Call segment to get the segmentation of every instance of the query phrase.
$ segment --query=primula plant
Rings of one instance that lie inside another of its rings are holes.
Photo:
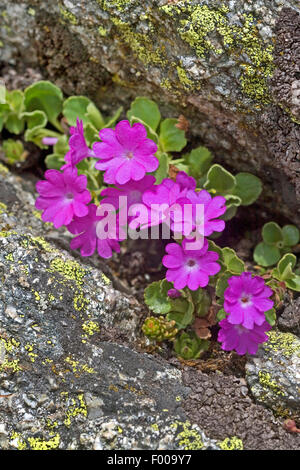
[[[33,142],[42,148],[53,148],[53,152],[46,157],[45,179],[37,183],[36,208],[42,211],[42,221],[53,223],[55,229],[65,225],[72,235],[71,250],[79,249],[82,256],[92,256],[95,252],[107,259],[120,252],[120,243],[127,238],[162,238],[166,240],[162,262],[164,278],[149,285],[145,290],[145,302],[151,312],[141,328],[149,341],[160,344],[164,341],[172,342],[176,354],[184,360],[198,359],[209,348],[213,327],[217,333],[218,340],[225,351],[236,351],[239,355],[256,353],[259,345],[269,339],[267,333],[276,322],[276,308],[280,305],[286,288],[300,291],[300,277],[296,270],[296,256],[289,252],[299,243],[299,230],[290,224],[282,228],[272,222],[263,227],[263,241],[255,248],[254,257],[259,274],[247,271],[243,262],[230,247],[220,247],[215,242],[225,229],[227,221],[235,216],[239,206],[247,206],[256,201],[263,189],[258,177],[245,172],[233,175],[219,164],[213,164],[213,157],[207,148],[199,147],[184,154],[186,124],[185,119],[162,119],[158,106],[151,100],[141,97],[135,99],[127,113],[127,119],[119,120],[122,109],[117,110],[112,118],[105,119],[92,101],[85,97],[70,97],[64,101],[61,91],[49,82],[39,82],[23,91],[7,92],[6,104],[0,106],[0,125],[16,135],[24,132],[24,140]],[[17,154],[24,159],[23,147],[18,143],[5,142],[6,154],[14,162]]]

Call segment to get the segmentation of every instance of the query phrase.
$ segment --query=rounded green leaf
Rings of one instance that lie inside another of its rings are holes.
[[[263,227],[262,231],[262,235],[263,241],[267,244],[271,245],[275,245],[276,243],[284,241],[283,240],[283,236],[282,231],[280,227],[277,223],[273,222],[267,222]]]
[[[295,274],[294,274],[292,278],[285,281],[286,282],[286,286],[291,289],[295,291],[300,292],[300,276]]]
[[[258,265],[266,267],[274,265],[279,261],[280,257],[280,252],[277,247],[269,245],[263,242],[260,242],[256,247],[254,251],[254,259],[255,261]]]
[[[167,295],[167,291],[172,288],[172,284],[164,280],[162,281],[154,282],[148,286],[145,290],[144,296],[146,305],[155,313],[160,314],[164,314],[168,313],[171,309],[171,300]]]
[[[234,274],[240,274],[245,271],[245,266],[243,261],[238,257],[233,249],[226,247],[222,249],[222,251],[223,259],[228,271]]]
[[[40,81],[31,85],[26,89],[24,93],[25,97],[25,107],[27,112],[38,110],[44,111],[49,121],[56,127],[61,131],[61,126],[57,119],[62,110],[63,99],[63,95],[60,89],[49,81]]]
[[[299,231],[297,227],[293,225],[285,225],[282,229],[284,245],[288,246],[292,246],[296,245],[299,241],[300,236],[299,235]]]
[[[296,264],[297,260],[296,256],[292,253],[288,253],[283,256],[278,263],[277,268],[277,270],[279,274],[281,280],[285,281],[290,278],[294,275],[292,271]]]
[[[273,308],[265,312],[265,316],[268,323],[272,326],[274,326],[276,322],[276,310]]]
[[[63,114],[66,118],[69,125],[72,126],[76,126],[76,122],[77,118],[83,121],[83,124],[86,124],[90,120],[88,116],[86,116],[87,110],[89,105],[93,103],[87,97],[83,96],[71,96],[64,101],[63,106]]]
[[[222,305],[223,303],[224,293],[226,289],[228,286],[228,280],[231,276],[232,278],[232,273],[225,271],[218,279],[216,286],[216,294],[221,300],[222,298]]]
[[[148,98],[142,97],[137,97],[131,105],[130,109],[127,113],[128,120],[132,120],[135,117],[141,120],[147,124],[151,129],[156,130],[160,121],[161,117],[159,109],[156,103]]]
[[[160,129],[159,141],[162,148],[165,152],[180,152],[185,146],[187,142],[185,138],[185,132],[175,126],[179,121],[176,119],[169,118],[161,122]]]
[[[160,184],[161,183],[163,179],[168,177],[169,167],[169,159],[167,154],[165,153],[157,152],[156,155],[159,161],[159,166],[155,172],[154,171],[154,175],[156,179],[156,184]]]
[[[205,147],[202,146],[192,150],[190,153],[185,156],[189,167],[189,174],[193,176],[197,179],[206,174],[210,168],[212,160],[213,160],[213,156],[209,150]]]
[[[242,205],[246,206],[251,204],[255,202],[261,194],[262,190],[262,184],[260,179],[254,175],[246,172],[242,172],[235,175],[236,181],[236,185],[234,194],[240,197],[242,201]]]
[[[216,191],[216,193],[224,195],[225,194],[232,194],[236,185],[236,181],[234,176],[220,165],[215,163],[209,170],[207,174],[207,180],[204,186],[207,189],[212,189]]]

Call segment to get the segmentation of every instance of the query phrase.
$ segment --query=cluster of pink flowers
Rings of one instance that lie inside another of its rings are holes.
[[[253,277],[251,273],[244,272],[239,276],[233,276],[227,280],[229,285],[224,294],[224,309],[228,316],[219,323],[221,328],[219,332],[218,339],[222,344],[222,348],[227,351],[234,350],[241,355],[246,353],[255,354],[259,344],[268,340],[268,336],[264,333],[271,329],[270,324],[266,321],[265,312],[273,308],[274,303],[270,298],[273,293],[272,289],[265,285],[264,279],[258,276]]]
[[[39,196],[36,201],[36,208],[43,211],[42,220],[46,222],[52,222],[56,228],[65,225],[71,234],[75,235],[70,244],[72,249],[80,249],[81,256],[92,256],[96,250],[102,258],[111,258],[113,251],[120,252],[119,242],[127,238],[124,229],[124,211],[127,225],[132,229],[149,230],[162,224],[172,231],[177,242],[167,244],[162,262],[166,269],[166,279],[173,284],[174,288],[168,291],[168,297],[175,299],[183,294],[179,291],[187,287],[193,291],[208,286],[211,277],[220,272],[219,255],[214,251],[209,251],[209,244],[206,238],[215,232],[223,232],[226,223],[220,218],[226,211],[226,199],[221,196],[213,196],[204,189],[196,191],[196,180],[182,171],[178,172],[175,181],[167,177],[158,185],[152,173],[159,167],[159,160],[155,155],[157,151],[157,145],[147,137],[147,131],[142,124],[136,123],[131,126],[128,121],[120,121],[114,129],[106,128],[99,132],[101,141],[94,143],[92,151],[88,146],[85,139],[82,121],[78,120],[76,126],[70,128],[69,150],[65,157],[65,163],[60,170],[49,170],[45,172],[45,180],[38,182],[36,186]],[[269,298],[272,294],[272,290],[266,286],[262,278],[244,272],[241,276],[234,276],[229,279],[229,286],[226,290],[224,308],[229,315],[220,324],[219,340],[224,350],[236,350],[238,354],[255,353],[259,344],[267,339],[265,332],[271,327],[266,321],[264,312],[272,308],[273,303]],[[78,174],[76,165],[86,158],[96,158],[95,169],[105,172],[103,177],[104,183],[115,186],[102,189],[100,206],[91,203],[92,198],[87,186],[87,176]],[[44,144],[55,145],[55,139],[46,138]]]

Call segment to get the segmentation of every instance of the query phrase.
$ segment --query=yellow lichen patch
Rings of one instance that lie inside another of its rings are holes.
[[[243,450],[243,441],[235,436],[234,436],[230,438],[226,438],[222,441],[217,443],[222,450]]]
[[[300,348],[299,344],[296,340],[295,336],[290,333],[282,333],[278,331],[273,330],[268,332],[269,340],[264,344],[264,349],[268,352],[274,351],[275,352],[280,352],[284,357],[288,358],[295,354],[300,358]]]
[[[103,273],[102,272],[101,277],[102,279],[106,285],[109,285],[110,283],[110,279]]]
[[[71,400],[71,404],[68,408],[66,413],[66,417],[64,421],[64,423],[66,427],[70,427],[72,421],[76,416],[81,415],[85,417],[87,417],[87,408],[85,403],[83,394],[79,394],[77,398],[77,400],[73,398]]]
[[[146,35],[139,33],[135,32],[130,26],[130,24],[122,21],[117,17],[112,17],[111,20],[112,22],[118,30],[119,36],[132,50],[141,61],[145,64],[155,64],[166,65],[167,63],[164,52],[161,47],[155,48],[151,39]]]
[[[27,350],[28,355],[30,358],[31,362],[35,362],[36,357],[38,356],[37,354],[33,352],[34,350],[34,345],[30,344],[26,344],[25,347],[26,352]]]
[[[9,171],[7,167],[5,167],[1,162],[0,165],[0,173],[4,174],[4,175],[8,173]]]
[[[30,237],[32,242],[34,242],[34,244],[39,246],[43,248],[44,250],[45,251],[51,253],[59,253],[42,237]]]
[[[178,429],[178,427],[182,427],[182,431],[176,435],[176,440],[179,440],[179,446],[183,447],[185,451],[186,450],[197,450],[202,449],[204,445],[201,436],[197,430],[192,428],[192,424],[188,421],[184,422],[175,421],[177,422],[171,424],[173,428]]]
[[[1,202],[0,203],[0,214],[3,214],[7,209],[7,205]]]
[[[228,18],[229,9],[225,4],[218,9],[210,7],[206,5],[192,5],[185,1],[175,5],[165,5],[160,8],[170,16],[178,16],[180,20],[180,25],[178,28],[178,32],[183,40],[193,47],[199,57],[204,58],[210,53],[217,55],[228,54],[240,68],[240,78],[241,88],[244,93],[255,101],[265,105],[270,101],[267,81],[273,74],[273,53],[274,45],[270,40],[267,44],[259,35],[255,18],[251,15],[247,14],[243,14],[243,24],[239,25],[231,23]],[[217,46],[211,39],[211,33],[217,33],[222,40]],[[248,56],[248,61],[241,59],[245,56]]]
[[[41,217],[41,212],[37,210],[34,209],[33,212],[34,217],[38,218],[36,219],[42,220]]]
[[[20,344],[21,343],[13,338],[8,339],[0,338],[0,345],[2,344],[7,352],[12,352],[15,348],[19,348]]]
[[[53,259],[50,263],[50,270],[53,272],[57,272],[61,274],[65,279],[75,281],[77,285],[82,286],[84,277],[86,274],[86,270],[79,265],[76,261],[70,260],[65,260],[65,262],[62,258],[58,257]]]
[[[5,259],[7,259],[9,261],[13,262],[14,260],[13,253],[8,253],[10,254],[5,255]]]
[[[265,391],[269,391],[270,390],[278,395],[285,396],[285,394],[282,390],[280,386],[273,380],[271,379],[271,375],[268,373],[264,371],[259,371],[258,373],[259,381]]]
[[[78,20],[77,20],[76,16],[67,10],[65,9],[60,5],[59,7],[60,13],[63,19],[74,25],[76,25],[78,24]]]
[[[107,31],[104,27],[100,26],[99,25],[98,30],[99,34],[103,37],[105,37],[107,35]]]
[[[21,434],[15,431],[13,431],[10,437],[11,442],[9,443],[12,445],[15,443],[12,441],[16,441],[17,446],[18,450],[25,450],[27,447],[25,441],[21,438]]]
[[[87,373],[91,374],[95,373],[95,370],[87,365],[88,364],[82,364],[78,361],[75,360],[70,357],[65,358],[65,362],[71,366],[71,370],[74,374],[77,378],[78,377],[83,373]]]
[[[100,332],[100,328],[98,324],[98,323],[95,322],[90,320],[88,320],[83,323],[82,328],[85,333],[85,334],[82,335],[83,341],[84,343],[88,336],[93,336],[95,333]]]
[[[0,364],[0,372],[4,372],[8,371],[17,372],[23,369],[19,366],[19,359],[15,359],[10,361],[6,360]]]
[[[58,448],[60,443],[60,437],[58,433],[54,436],[54,437],[48,440],[44,440],[39,438],[35,438],[29,437],[28,440],[30,447],[31,450],[53,450]]]
[[[35,298],[37,302],[40,301],[41,298],[40,297],[39,293],[33,289],[32,288],[32,292],[34,293]]]

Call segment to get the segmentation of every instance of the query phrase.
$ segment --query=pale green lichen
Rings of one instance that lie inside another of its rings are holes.
[[[58,448],[60,443],[60,437],[58,433],[54,436],[54,437],[48,440],[45,440],[38,438],[29,437],[28,440],[30,447],[31,450],[39,450],[37,451],[46,450],[53,450]]]
[[[186,450],[198,450],[202,449],[204,445],[201,436],[197,430],[193,428],[189,421],[184,422],[176,421],[170,426],[177,430],[179,426],[183,430],[177,434],[175,438],[177,440],[179,440],[179,446],[183,447],[185,451]]]
[[[209,53],[213,53],[219,55],[226,53],[234,59],[235,63],[239,64],[241,74],[240,79],[242,91],[248,96],[258,102],[264,104],[270,102],[267,81],[273,74],[273,44],[264,42],[260,36],[253,15],[242,14],[244,22],[242,26],[229,23],[227,15],[229,8],[225,5],[218,9],[211,8],[206,5],[191,5],[187,2],[180,2],[180,4],[168,5],[161,7],[164,12],[171,16],[178,15],[181,19],[178,31],[182,39],[194,48],[199,57],[204,58]],[[209,38],[212,33],[217,33],[222,40],[220,44],[216,45],[214,41]],[[249,64],[240,59],[243,55],[247,56],[250,62]]]
[[[224,440],[217,443],[222,450],[243,450],[243,441],[235,436],[229,438],[229,437],[224,439]]]
[[[186,90],[190,90],[195,88],[200,89],[200,85],[196,86],[195,85],[194,81],[188,78],[188,76],[183,67],[177,66],[176,68],[178,76],[178,77],[181,83]]]
[[[259,381],[265,391],[269,391],[270,390],[274,393],[278,395],[285,396],[285,394],[282,389],[275,381],[271,379],[271,374],[265,371],[259,371],[258,373]]]
[[[103,37],[107,36],[107,29],[101,26],[99,26],[98,29],[99,34]]]
[[[66,413],[66,417],[64,421],[65,426],[69,428],[71,424],[73,419],[77,417],[75,416],[81,415],[85,417],[87,417],[87,408],[86,403],[85,403],[83,394],[80,394],[77,396],[77,400],[73,398],[71,400],[71,404],[68,408]]]
[[[268,352],[279,352],[288,359],[295,354],[300,358],[300,349],[299,342],[293,334],[289,333],[283,333],[275,330],[271,330],[273,331],[268,332],[269,339],[264,345],[264,349]]]
[[[0,214],[3,214],[7,209],[7,205],[1,202],[0,203]]]
[[[74,14],[65,9],[60,5],[59,7],[60,13],[63,18],[63,19],[67,21],[73,25],[77,25],[78,24],[78,20]]]
[[[128,45],[139,59],[145,64],[153,64],[166,65],[167,63],[163,49],[160,47],[154,47],[153,42],[148,36],[140,33],[135,32],[131,27],[129,23],[123,21],[116,17],[112,17],[111,20],[112,22],[118,30],[119,35],[124,42]]]

